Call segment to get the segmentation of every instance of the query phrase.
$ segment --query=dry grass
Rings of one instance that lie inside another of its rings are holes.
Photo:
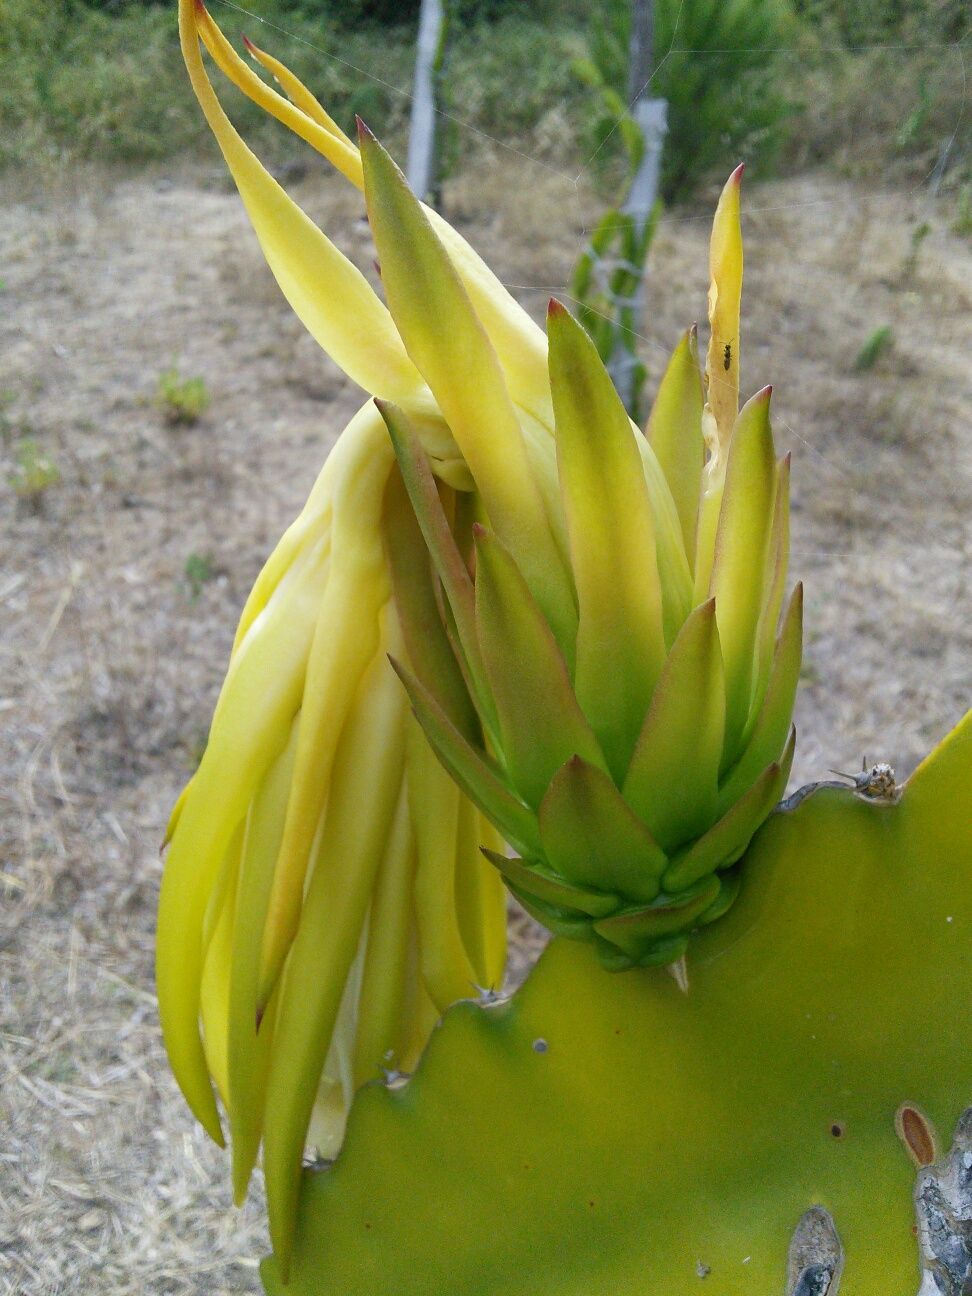
[[[239,606],[263,556],[297,508],[332,438],[361,398],[303,334],[270,282],[235,196],[195,178],[112,180],[88,172],[60,191],[4,195],[0,311],[5,459],[28,434],[54,459],[63,474],[36,515],[2,487],[0,513],[0,1293],[152,1294],[258,1291],[254,1261],[266,1244],[258,1195],[242,1214],[230,1211],[226,1163],[192,1126],[161,1056],[152,986],[152,936],[163,820],[204,736]],[[878,199],[848,183],[817,177],[768,185],[748,193],[747,333],[742,341],[746,385],[775,381],[778,436],[795,455],[794,569],[809,585],[806,684],[799,706],[799,781],[870,758],[890,759],[906,771],[969,705],[970,615],[970,251],[928,199]],[[452,183],[451,210],[465,231],[536,312],[566,275],[593,209],[588,193],[523,163],[500,201],[497,171]],[[704,315],[706,219],[682,213],[665,222],[653,252],[645,351],[654,378],[684,324]],[[300,197],[364,266],[371,254],[354,199],[317,175],[300,183]],[[158,375],[171,364],[204,377],[213,405],[193,428],[169,428],[152,402]],[[870,332],[888,322],[896,343],[872,372],[855,374],[852,361]],[[206,555],[210,574],[194,599],[183,574],[190,555]],[[912,273],[905,273],[912,227],[927,219],[933,227]]]

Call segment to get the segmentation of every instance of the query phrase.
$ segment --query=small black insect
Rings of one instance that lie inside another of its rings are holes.
[[[724,350],[723,363],[725,372],[730,370],[732,356],[731,353],[731,343],[727,342],[725,345]]]

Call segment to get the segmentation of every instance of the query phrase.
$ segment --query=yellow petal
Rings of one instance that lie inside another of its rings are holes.
[[[229,1016],[229,999],[232,965],[232,938],[243,834],[241,829],[235,836],[224,863],[225,878],[207,945],[200,986],[200,1011],[206,1060],[215,1084],[225,1104],[229,1094],[228,1028]]]
[[[182,48],[192,85],[239,190],[269,266],[289,303],[310,333],[344,371],[366,391],[400,401],[418,398],[424,385],[405,352],[389,314],[358,269],[344,257],[268,173],[231,124],[213,92],[199,51],[196,0],[180,0],[180,29]]]
[[[548,428],[553,425],[546,377],[546,336],[463,237],[431,208],[425,212],[452,259],[485,329],[500,358],[512,398]],[[198,31],[221,70],[241,91],[322,154],[357,188],[363,189],[359,152],[302,84],[284,65],[250,44],[250,53],[280,81],[293,103],[271,90],[237,55],[206,11],[199,5]],[[183,10],[191,10],[195,0],[180,0]],[[387,394],[374,387],[375,395]]]
[[[348,465],[360,451],[361,438],[367,438],[374,421],[374,407],[369,399],[350,421],[331,449],[299,515],[287,529],[261,570],[247,599],[238,624],[233,649],[235,655],[254,622],[265,607],[287,570],[296,560],[298,553],[329,532],[332,521],[334,484],[342,478]],[[429,434],[430,420],[415,420],[422,428],[424,442]],[[448,445],[443,437],[441,450],[447,453]]]
[[[346,144],[352,154],[357,155],[357,148],[306,86],[285,65],[244,36],[243,41],[248,51],[255,60],[274,76],[294,105],[310,118]],[[358,160],[357,171],[360,176],[360,160]]]
[[[163,1034],[172,1069],[194,1113],[215,1140],[223,1142],[198,1027],[200,981],[203,953],[202,927],[212,888],[230,839],[244,817],[265,770],[284,747],[301,698],[312,631],[320,604],[322,576],[327,564],[319,549],[309,552],[298,576],[277,592],[271,612],[248,639],[224,688],[205,753],[181,808],[166,862],[159,899],[156,978]]]
[[[264,1131],[264,1162],[273,1246],[284,1268],[291,1249],[305,1139],[319,1081],[343,1000],[347,979],[357,954],[378,870],[385,854],[403,779],[406,699],[385,657],[391,620],[390,609],[385,612],[381,649],[373,655],[353,712],[344,728],[331,779],[327,811],[280,994],[270,1069]]]
[[[401,1065],[398,1050],[406,985],[415,862],[415,847],[409,812],[407,790],[403,783],[389,838],[376,883],[368,919],[368,929],[357,1014],[357,1034],[354,1046],[354,1081],[356,1086],[379,1077],[381,1066],[393,1071]]]
[[[394,456],[378,410],[372,410],[369,425],[362,424],[362,435],[335,486],[331,573],[319,610],[303,694],[294,777],[264,938],[261,1003],[265,1005],[297,928],[308,864],[329,788],[330,774],[340,734],[362,677],[378,645],[380,609],[389,597],[390,584],[384,557],[380,523],[384,493]]]
[[[505,968],[506,938],[505,890],[500,873],[482,854],[481,845],[502,852],[505,843],[466,797],[460,795],[455,864],[455,885],[456,909],[461,936],[476,975],[476,986],[487,989],[498,989],[502,986]]]
[[[238,894],[233,926],[227,1050],[229,1095],[227,1103],[232,1141],[234,1199],[241,1204],[256,1158],[262,1133],[265,1091],[273,1029],[273,1001],[260,1018],[258,1007],[260,948],[271,886],[281,839],[296,749],[297,725],[295,721],[286,747],[267,773],[250,808],[244,837]]]
[[[416,720],[409,718],[407,745],[407,779],[410,811],[416,843],[415,906],[418,923],[420,965],[426,989],[441,1012],[459,999],[474,997],[480,974],[474,966],[462,938],[456,907],[456,862],[461,794],[430,748]]]
[[[297,78],[282,65],[244,38],[248,51],[282,83],[293,101],[289,101],[268,86],[237,53],[204,7],[198,3],[196,10],[196,21],[199,36],[216,64],[233,84],[259,106],[328,158],[336,169],[360,189],[362,185],[360,156],[356,147]]]

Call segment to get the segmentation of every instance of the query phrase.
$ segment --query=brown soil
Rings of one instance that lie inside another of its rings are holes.
[[[161,1055],[152,982],[152,938],[162,824],[203,740],[240,605],[263,557],[298,507],[330,443],[362,398],[302,332],[270,280],[235,194],[199,175],[170,180],[75,173],[74,181],[25,195],[9,180],[0,199],[0,417],[8,472],[23,438],[33,438],[61,470],[35,510],[3,482],[0,499],[0,1291],[19,1294],[257,1292],[256,1259],[266,1246],[258,1193],[242,1214],[230,1210],[227,1163],[192,1125]],[[794,573],[808,585],[807,637],[795,783],[884,758],[905,774],[969,706],[970,608],[972,245],[949,232],[948,215],[925,196],[877,195],[819,175],[749,190],[744,377],[749,391],[772,380],[779,444],[794,451]],[[551,173],[507,160],[506,185],[495,164],[452,184],[449,213],[532,310],[565,281],[594,207],[590,194]],[[663,224],[653,251],[644,351],[654,381],[681,328],[705,312],[707,218],[677,213]],[[363,266],[372,256],[355,198],[316,173],[300,181],[296,194]],[[174,361],[183,375],[203,375],[212,405],[195,425],[171,425],[154,402],[158,375]],[[895,342],[869,372],[855,372],[853,360],[871,332],[888,323]],[[912,230],[926,220],[932,228],[911,265]]]

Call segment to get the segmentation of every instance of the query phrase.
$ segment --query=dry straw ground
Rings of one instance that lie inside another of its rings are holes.
[[[75,172],[72,181],[27,194],[8,181],[0,220],[0,357],[5,460],[12,465],[20,438],[33,436],[62,471],[38,515],[0,487],[0,1292],[26,1296],[251,1292],[259,1289],[254,1265],[265,1244],[259,1198],[231,1212],[225,1162],[193,1127],[162,1059],[152,981],[152,943],[161,832],[168,808],[202,743],[239,607],[262,558],[299,505],[330,442],[361,398],[302,333],[266,273],[236,197],[209,177],[127,178]],[[878,196],[832,178],[816,176],[748,190],[746,332],[741,342],[745,387],[774,382],[779,441],[795,451],[794,571],[808,582],[808,628],[796,782],[870,759],[890,759],[904,772],[969,707],[970,609],[972,250],[927,196]],[[450,190],[449,213],[538,315],[550,288],[563,283],[593,205],[590,195],[523,162],[505,173],[488,160]],[[682,327],[704,314],[706,217],[675,212],[655,243],[644,351],[654,377]],[[316,172],[297,185],[299,197],[365,267],[372,256],[355,200]],[[195,426],[170,427],[152,402],[158,375],[171,364],[205,378],[212,406]],[[870,333],[888,323],[895,343],[869,372],[855,373],[852,361]],[[912,230],[926,220],[932,229],[911,260]],[[194,554],[196,589],[184,572]]]

